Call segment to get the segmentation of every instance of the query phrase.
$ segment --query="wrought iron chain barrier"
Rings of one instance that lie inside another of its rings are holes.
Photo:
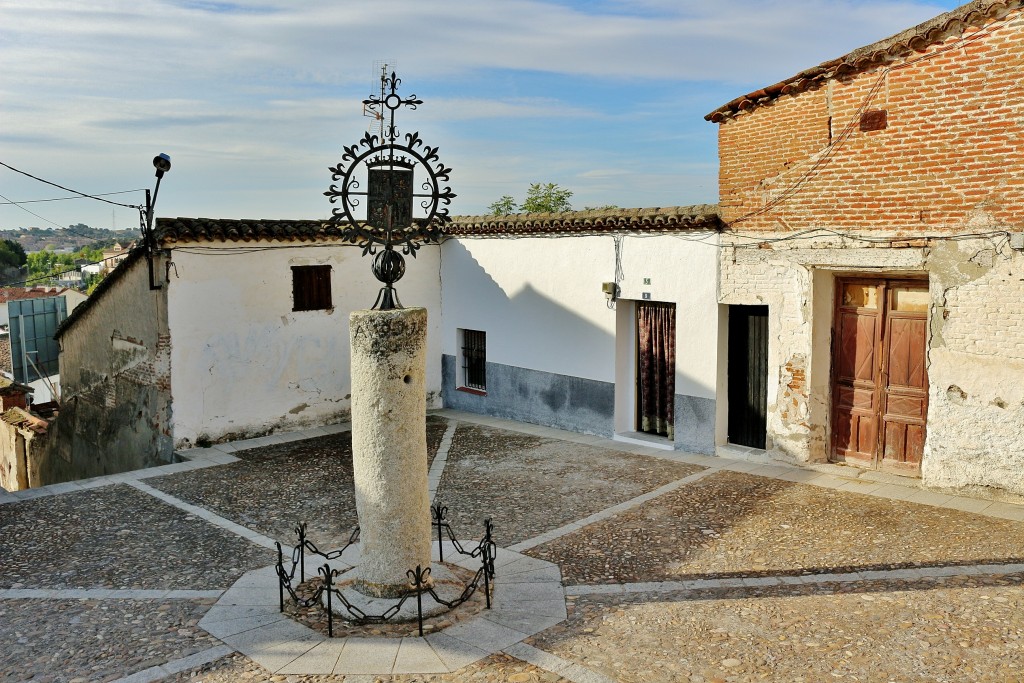
[[[276,543],[278,554],[276,572],[279,579],[280,612],[284,612],[286,592],[297,607],[306,608],[321,604],[326,594],[328,626],[328,635],[333,638],[333,601],[337,598],[352,617],[348,621],[358,624],[385,623],[396,616],[410,597],[416,596],[419,635],[423,637],[423,617],[422,596],[428,593],[436,603],[453,610],[470,599],[483,581],[486,609],[491,609],[491,587],[495,573],[494,562],[496,547],[493,537],[493,525],[490,519],[484,520],[484,535],[473,550],[466,550],[456,538],[449,523],[445,519],[447,507],[434,504],[431,508],[434,526],[438,529],[439,559],[443,562],[443,529],[458,554],[482,560],[480,567],[458,597],[451,601],[443,600],[428,582],[431,571],[430,567],[418,566],[407,571],[411,587],[398,601],[381,614],[369,615],[346,599],[342,591],[334,586],[334,579],[344,572],[332,568],[327,561],[317,569],[322,582],[310,598],[300,598],[293,583],[297,569],[300,576],[300,584],[305,582],[305,556],[307,551],[326,560],[338,559],[351,546],[359,540],[359,527],[353,530],[345,546],[337,550],[325,553],[305,537],[307,525],[304,521],[295,528],[298,542],[291,554],[291,568],[286,570],[283,549],[280,542]]]

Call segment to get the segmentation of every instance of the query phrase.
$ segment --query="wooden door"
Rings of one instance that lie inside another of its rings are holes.
[[[728,369],[728,442],[764,450],[766,443],[766,422],[768,330],[768,306],[731,305],[729,309]]]
[[[925,435],[927,407],[926,341],[929,298],[926,282],[911,280],[884,280],[842,279],[838,281],[833,349],[832,394],[832,456],[835,460],[912,475],[919,475]]]

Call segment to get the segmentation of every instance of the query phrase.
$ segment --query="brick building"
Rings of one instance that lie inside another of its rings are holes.
[[[729,441],[759,446],[797,461],[841,461],[923,478],[925,485],[966,489],[987,487],[1024,495],[1024,166],[1024,99],[1019,86],[1024,67],[1024,14],[1019,0],[976,0],[940,17],[727,103],[705,117],[719,126],[720,208],[727,229],[722,238],[719,302],[728,306]],[[763,421],[759,436],[740,434],[758,415]]]

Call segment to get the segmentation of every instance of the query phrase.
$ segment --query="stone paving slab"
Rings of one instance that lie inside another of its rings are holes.
[[[469,654],[485,657],[566,619],[565,598],[558,567],[502,549],[498,554],[506,566],[523,570],[519,576],[534,578],[532,582],[494,584],[491,609],[468,616],[445,630],[441,639],[416,638],[350,637],[333,640],[289,618],[281,619],[277,583],[271,567],[250,571],[225,592],[198,625],[270,671],[291,674],[425,674],[450,672],[455,664],[460,668],[472,663],[461,659]],[[330,642],[344,643],[343,647],[319,647]],[[335,660],[332,671],[328,671],[332,655]],[[438,642],[439,652],[433,649],[433,642]],[[462,643],[453,648],[453,641]]]
[[[1024,526],[1019,522],[979,516],[948,509],[855,494],[728,471],[718,472],[634,509],[524,552],[560,565],[567,584],[644,582],[685,578],[743,576],[847,572],[993,562],[1010,563],[1024,559]]]
[[[0,588],[211,590],[223,590],[250,568],[267,564],[272,555],[266,550],[125,485],[114,485],[0,506],[0,558]]]

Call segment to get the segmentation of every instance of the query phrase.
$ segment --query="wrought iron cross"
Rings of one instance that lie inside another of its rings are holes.
[[[450,187],[440,185],[450,181],[450,169],[440,163],[436,148],[425,145],[416,132],[401,135],[395,124],[395,111],[402,107],[416,108],[423,102],[412,95],[404,99],[396,92],[401,81],[393,71],[389,76],[381,74],[381,96],[372,96],[362,103],[383,112],[387,108],[388,122],[380,137],[367,132],[357,144],[344,148],[340,164],[329,169],[335,182],[325,194],[332,204],[341,203],[332,210],[331,222],[341,226],[342,240],[362,245],[364,255],[374,255],[372,268],[375,277],[385,285],[379,292],[372,309],[389,310],[402,307],[394,285],[405,273],[405,254],[414,257],[424,243],[438,242],[445,224],[451,221],[448,207],[455,196]],[[360,220],[355,214],[363,198],[366,202],[366,216]],[[418,198],[423,215],[416,217],[414,203]],[[417,171],[425,171],[425,177],[417,184]],[[361,187],[365,168],[365,190]]]

